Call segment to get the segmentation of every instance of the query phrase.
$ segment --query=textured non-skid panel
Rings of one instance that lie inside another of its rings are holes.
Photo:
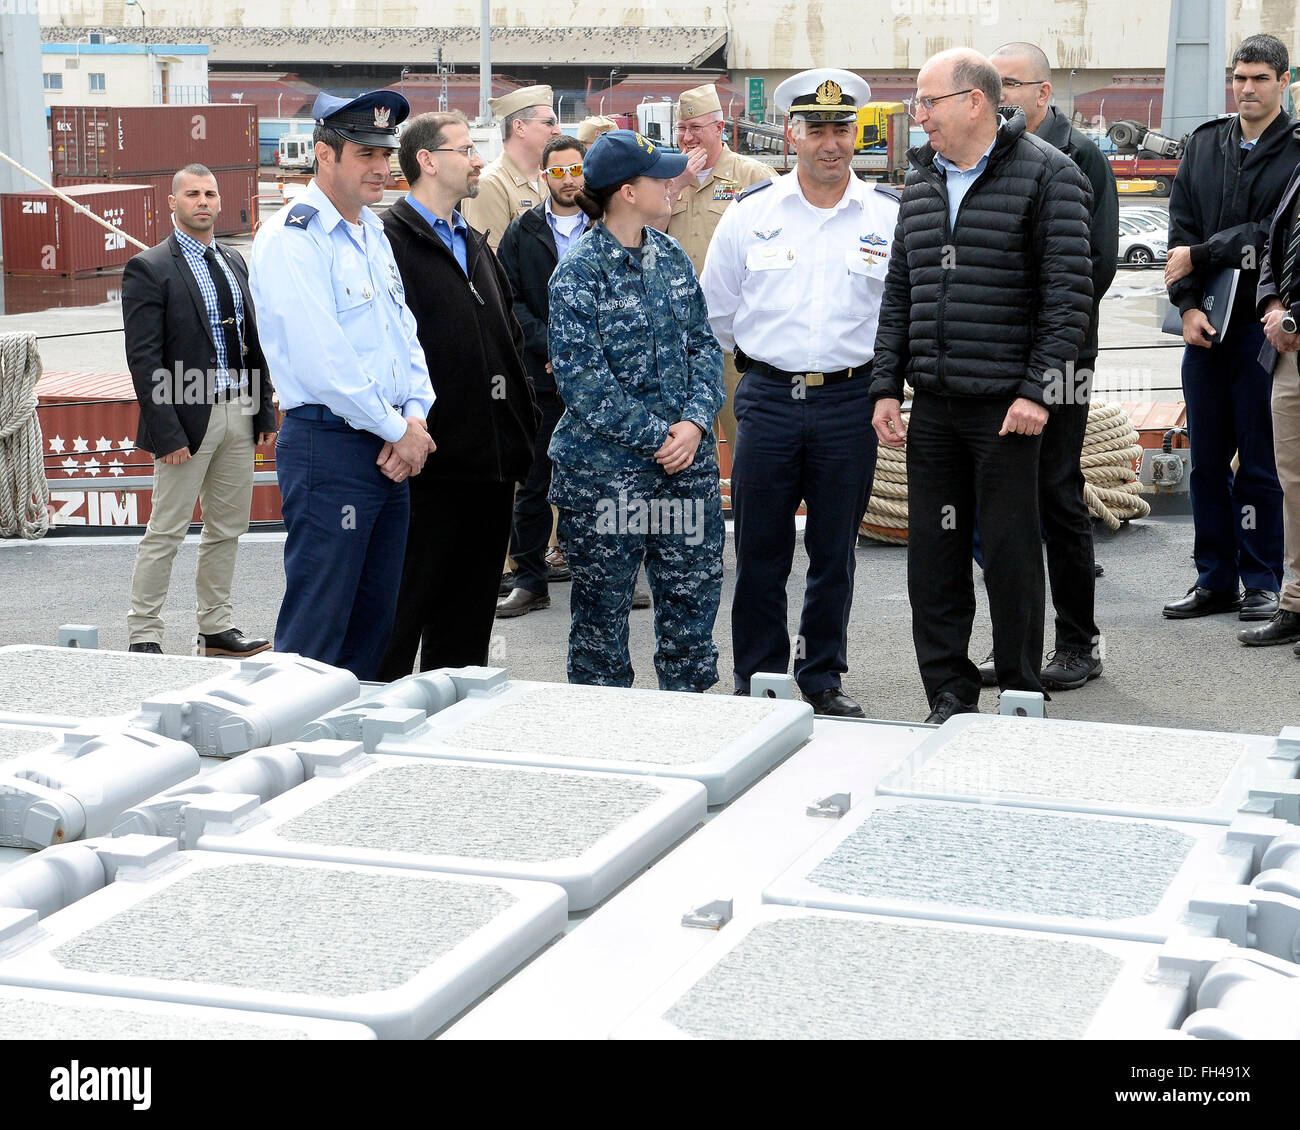
[[[202,684],[238,670],[238,663],[232,660],[36,646],[0,647],[0,714],[32,716],[49,715],[64,718],[97,718],[114,717],[138,711],[142,702],[153,696]]]
[[[100,975],[113,975],[337,998],[398,988],[516,903],[514,894],[495,886],[345,869],[292,867],[266,862],[237,863],[195,871],[53,949],[52,955],[64,968]]]
[[[62,740],[62,735],[56,732],[8,725],[0,725],[0,764],[25,754],[56,748]]]
[[[540,686],[508,699],[456,729],[437,729],[438,740],[457,748],[507,751],[529,757],[633,761],[668,766],[684,766],[710,760],[751,727],[768,717],[776,707],[771,700],[557,684]],[[434,715],[435,722],[450,717]]]
[[[811,915],[760,922],[664,1014],[664,1019],[686,1034],[705,1039],[944,1039],[959,1038],[1056,1039],[1083,1037],[1124,966],[1120,958],[1088,943],[1012,934],[924,927],[859,919]]]
[[[1197,841],[1179,830],[1154,823],[1053,815],[1000,808],[917,803],[878,808],[807,875],[808,882],[827,891],[864,898],[1026,914],[1112,920],[1152,915]]]
[[[383,851],[536,862],[580,856],[617,827],[664,798],[664,789],[650,780],[609,775],[545,772],[518,767],[471,766],[432,762],[379,769],[339,795],[328,798],[280,827],[276,833],[286,841],[366,848]]]
[[[318,1037],[359,1038],[365,1031],[357,1026],[312,1020],[296,1025],[290,1020],[201,1007],[142,1005],[123,1002],[119,1005],[104,998],[81,998],[76,994],[61,994],[63,1001],[55,1003],[48,993],[27,998],[0,995],[0,1040],[303,1040],[312,1038],[312,1027],[318,1030]]]
[[[948,740],[909,777],[908,791],[957,796],[1017,796],[1120,807],[1193,810],[1212,806],[1248,748],[1245,739],[1232,735],[1085,723],[1049,723],[1011,718],[970,723]]]

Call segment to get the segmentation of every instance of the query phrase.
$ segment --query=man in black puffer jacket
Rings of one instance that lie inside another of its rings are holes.
[[[406,123],[398,155],[412,193],[392,206],[382,217],[437,397],[427,427],[437,446],[420,476],[412,479],[410,525],[397,611],[389,647],[379,670],[385,682],[411,674],[416,648],[420,647],[420,670],[487,664],[501,570],[510,534],[514,487],[529,474],[539,414],[522,358],[523,334],[512,310],[510,284],[481,232],[467,226],[455,205],[475,191],[482,161],[471,142],[465,116],[455,112],[421,114]]]
[[[913,151],[890,260],[876,345],[872,390],[876,436],[888,447],[908,446],[909,516],[909,590],[918,663],[934,723],[977,709],[980,675],[967,654],[975,603],[970,558],[972,531],[978,510],[993,631],[995,665],[1000,689],[1041,691],[1044,584],[1036,486],[1041,433],[1068,366],[1076,361],[1093,308],[1088,223],[1091,195],[1087,180],[1069,157],[1026,131],[1023,112],[1003,123],[997,115],[1001,79],[987,59],[967,48],[935,55],[919,72],[914,112],[930,141]],[[915,387],[910,431],[905,431],[900,410],[905,379]]]

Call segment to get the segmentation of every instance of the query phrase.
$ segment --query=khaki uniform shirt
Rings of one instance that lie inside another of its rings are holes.
[[[677,239],[690,258],[698,276],[702,273],[710,241],[721,217],[737,194],[748,186],[775,177],[775,170],[755,160],[736,154],[725,146],[708,178],[702,185],[690,186],[683,189],[673,207],[666,233]]]
[[[534,187],[505,152],[485,167],[480,175],[478,196],[463,201],[460,209],[469,226],[486,233],[489,245],[495,253],[508,225],[518,216],[540,203],[546,190],[540,181],[544,173],[538,172],[538,189]]]

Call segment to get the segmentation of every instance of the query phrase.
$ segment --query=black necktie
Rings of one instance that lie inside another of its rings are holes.
[[[1291,229],[1285,248],[1279,291],[1283,301],[1288,306],[1292,305],[1300,295],[1297,294],[1297,278],[1296,274],[1297,260],[1300,255],[1300,215],[1293,214]]]
[[[226,354],[226,366],[230,374],[230,388],[236,388],[241,382],[242,354],[233,295],[224,270],[219,262],[216,248],[210,245],[204,252],[204,258],[217,293],[225,340]]]

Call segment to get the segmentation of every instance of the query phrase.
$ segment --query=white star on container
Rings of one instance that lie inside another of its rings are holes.
[[[74,453],[87,453],[89,450],[89,442],[83,437],[77,436],[73,442],[73,449]]]
[[[94,477],[100,473],[101,464],[93,458],[84,464],[84,469],[89,476]]]
[[[105,437],[101,436],[96,442],[96,450],[100,452],[107,452],[112,450],[113,446],[113,441]]]
[[[123,437],[118,443],[119,449],[124,451],[134,447],[134,441],[127,437]]]
[[[119,476],[123,474],[122,466],[121,462],[115,459],[108,464],[110,470],[110,474],[114,476]]]
[[[74,458],[68,457],[62,461],[62,465],[65,469],[65,473],[69,476],[73,476],[76,472],[78,468],[78,464]]]
[[[52,452],[60,454],[65,450],[65,442],[60,436],[56,435],[49,440],[50,448]]]

